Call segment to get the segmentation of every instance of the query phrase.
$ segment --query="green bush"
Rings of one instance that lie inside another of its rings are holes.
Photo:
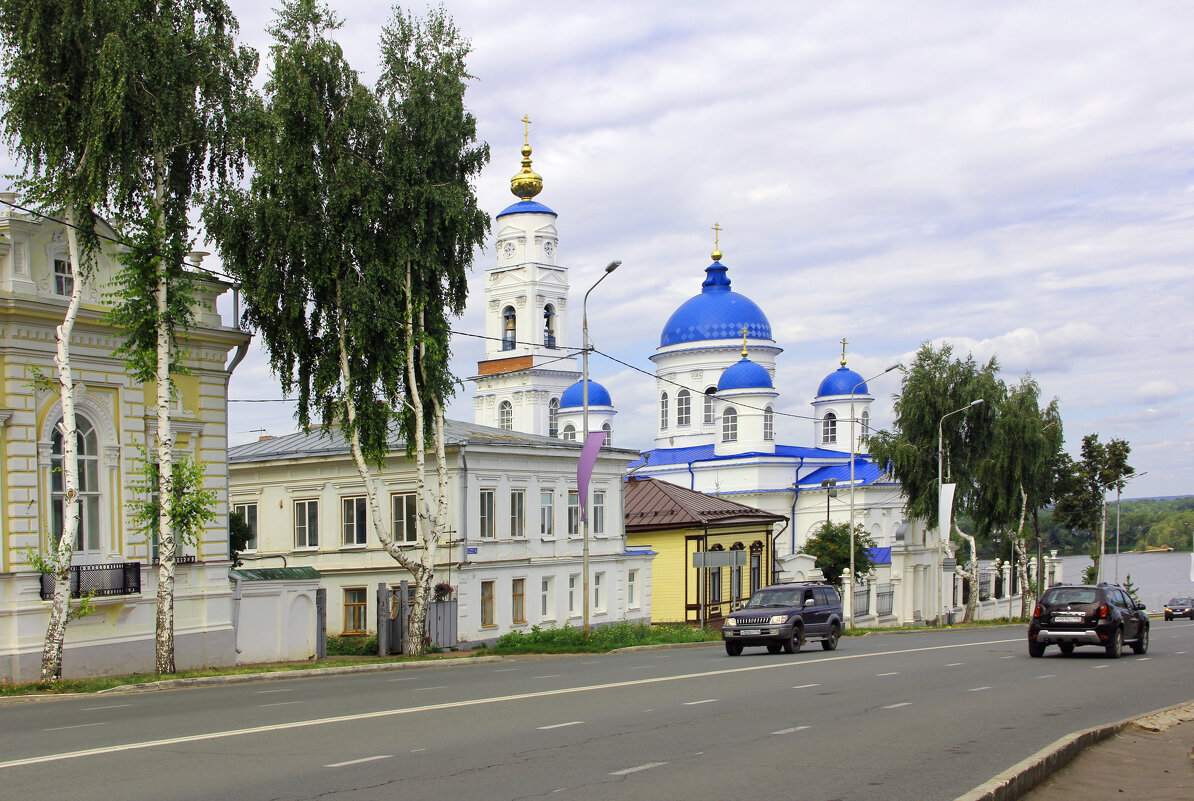
[[[362,656],[377,655],[378,651],[377,635],[327,635],[327,652],[329,656],[334,655]]]
[[[568,625],[561,628],[543,629],[535,625],[527,632],[518,631],[508,633],[500,637],[490,652],[497,654],[537,653],[605,652],[619,648],[641,645],[693,642],[701,642],[720,638],[715,631],[712,635],[700,628],[676,624],[655,626],[639,623],[620,622],[615,624],[591,629],[587,638],[581,630]]]

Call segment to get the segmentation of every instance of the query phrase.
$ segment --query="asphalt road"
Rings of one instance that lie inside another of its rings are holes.
[[[1150,653],[1109,660],[1099,650],[1081,649],[1067,659],[1051,648],[1042,660],[1027,657],[1023,627],[900,634],[844,639],[835,653],[815,645],[795,655],[770,655],[758,648],[732,659],[718,644],[687,648],[223,685],[139,694],[118,694],[0,703],[0,797],[16,799],[314,799],[691,799],[915,800],[952,799],[1068,733],[1194,698],[1194,623],[1154,621]]]

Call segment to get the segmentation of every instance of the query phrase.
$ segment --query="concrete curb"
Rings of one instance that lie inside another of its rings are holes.
[[[1152,730],[1161,730],[1177,723],[1194,719],[1194,700],[1139,716],[1073,733],[1065,736],[969,792],[959,797],[954,801],[1016,801],[1068,763],[1086,748],[1117,734],[1128,726],[1135,725]]]
[[[501,656],[482,656],[412,662],[402,662],[274,671],[216,676],[175,679],[118,686],[99,691],[95,694],[116,694],[146,692],[168,689],[183,688],[221,684],[232,684],[337,675],[423,669],[433,667],[455,667],[503,661]]]

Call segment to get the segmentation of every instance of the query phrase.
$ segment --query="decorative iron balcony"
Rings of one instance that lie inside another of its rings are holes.
[[[98,597],[109,596],[134,595],[141,593],[141,563],[137,562],[77,565],[70,567],[70,592],[72,599],[93,594]],[[53,598],[54,586],[53,576],[42,573],[40,577],[40,595],[43,600],[49,600]]]

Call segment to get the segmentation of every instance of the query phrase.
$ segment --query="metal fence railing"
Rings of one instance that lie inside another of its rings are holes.
[[[91,595],[100,596],[113,596],[141,594],[141,563],[137,562],[78,565],[70,567],[70,597],[77,598]],[[43,573],[40,577],[40,597],[44,600],[53,599],[54,587],[54,576]]]
[[[894,600],[894,588],[892,584],[888,583],[878,584],[877,593],[876,614],[880,616],[892,615]]]
[[[853,613],[855,617],[868,615],[870,613],[869,594],[867,584],[856,584],[854,587],[854,608]]]

